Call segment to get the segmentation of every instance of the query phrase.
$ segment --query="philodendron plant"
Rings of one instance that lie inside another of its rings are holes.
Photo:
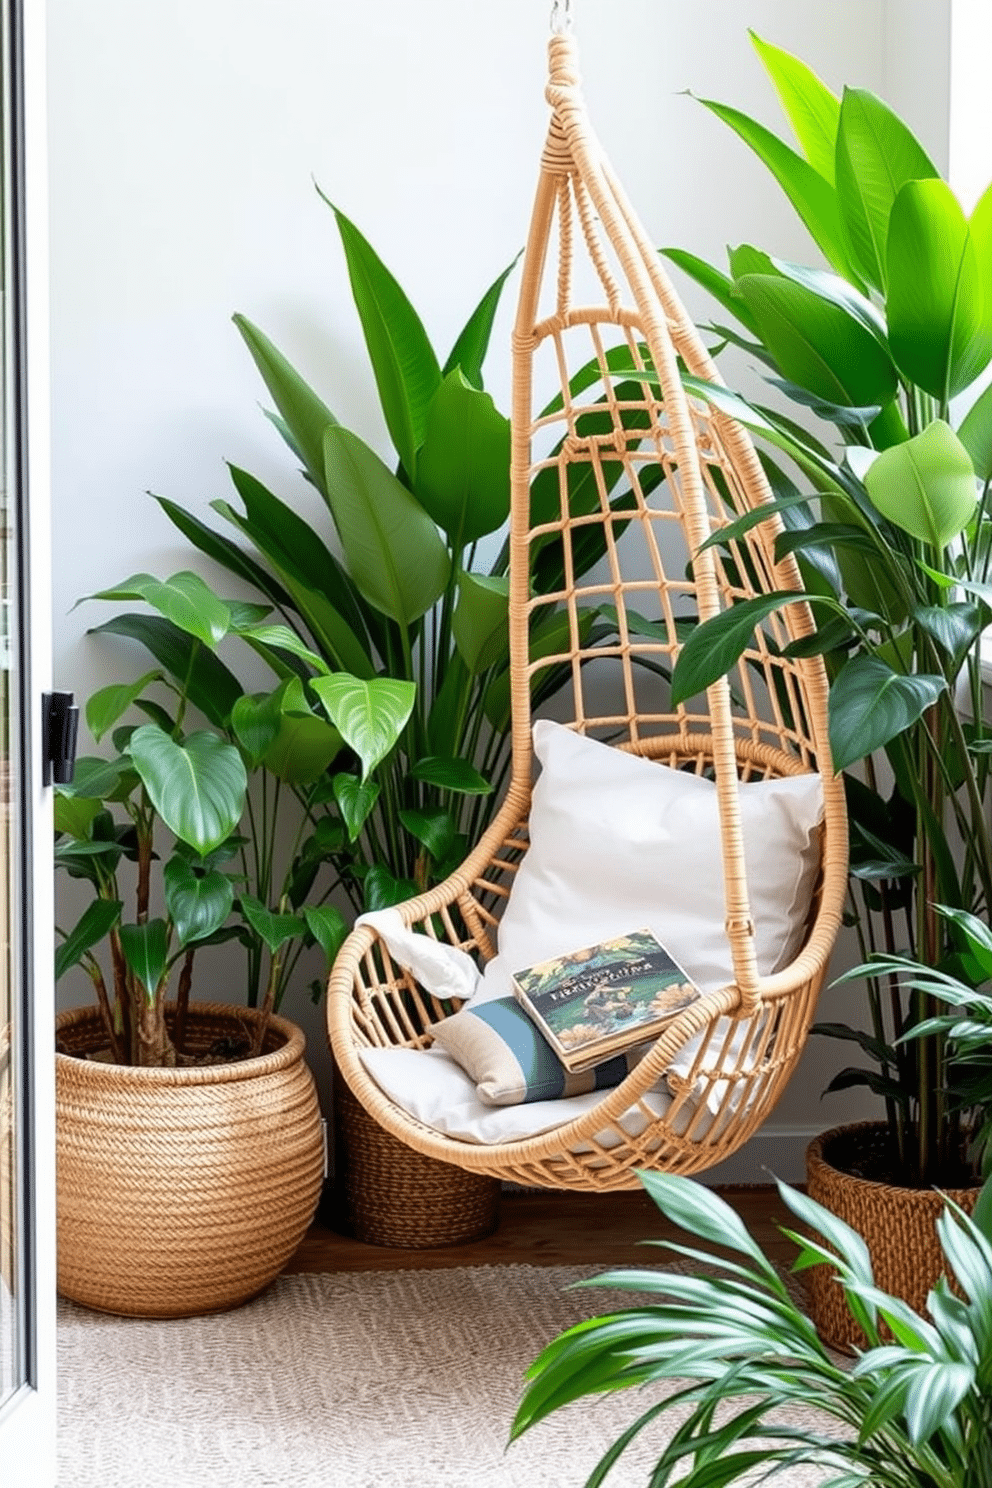
[[[264,334],[241,315],[234,318],[276,407],[271,419],[326,507],[326,520],[310,523],[244,469],[230,468],[240,507],[218,499],[212,507],[253,552],[166,499],[160,505],[196,548],[246,581],[279,613],[281,623],[255,644],[294,689],[299,707],[333,721],[350,750],[303,804],[319,817],[317,851],[329,853],[355,911],[389,906],[441,879],[457,865],[492,813],[509,765],[508,585],[507,548],[500,538],[509,512],[509,423],[483,387],[482,369],[507,270],[491,285],[443,361],[401,286],[347,216],[333,209],[394,459],[390,464],[338,419]],[[561,652],[570,621],[563,609],[542,605],[530,639],[534,659]],[[549,539],[534,580],[546,593],[562,586],[561,545]],[[568,679],[565,668],[550,663],[534,675],[535,702],[548,698]],[[609,633],[611,622],[590,608],[577,619],[588,643]],[[534,499],[553,508],[559,497],[553,468],[535,482]],[[603,551],[594,544],[575,555],[577,572],[593,564]],[[598,500],[589,480],[572,499]]]
[[[865,1243],[855,1231],[806,1196],[779,1184],[780,1195],[804,1231],[783,1231],[799,1248],[794,1270],[829,1264],[869,1345],[850,1368],[828,1351],[791,1290],[727,1203],[708,1188],[677,1175],[641,1174],[641,1181],[664,1216],[689,1235],[691,1244],[660,1242],[664,1248],[707,1268],[703,1274],[687,1275],[650,1268],[615,1271],[583,1283],[643,1294],[652,1299],[573,1327],[549,1345],[529,1370],[527,1389],[513,1426],[514,1438],[569,1401],[633,1387],[661,1392],[610,1448],[586,1481],[586,1488],[598,1488],[640,1432],[671,1423],[649,1480],[651,1487],[710,1488],[787,1477],[800,1464],[816,1465],[835,1488],[992,1488],[992,1183],[983,1189],[972,1219],[949,1200],[937,1228],[947,1270],[928,1297],[926,1318],[876,1287]],[[803,1413],[791,1422],[782,1413],[798,1405]]]
[[[92,982],[114,1062],[152,1066],[172,1064],[184,1056],[185,1023],[196,957],[206,947],[237,937],[248,948],[247,1002],[263,1012],[251,1039],[228,1055],[258,1053],[269,1014],[278,1007],[292,967],[304,945],[318,943],[331,961],[345,932],[344,918],[332,904],[303,902],[317,875],[301,827],[281,879],[275,871],[277,799],[284,784],[316,780],[343,744],[332,724],[298,711],[293,683],[281,682],[268,694],[247,695],[215,651],[227,635],[265,646],[267,607],[220,599],[195,572],[182,572],[162,581],[141,573],[95,598],[144,602],[153,614],[118,616],[98,629],[142,640],[159,664],[134,680],[103,687],[87,700],[86,723],[98,743],[110,733],[113,754],[79,759],[72,785],[59,787],[55,805],[56,863],[72,877],[90,883],[95,897],[56,950],[56,976],[79,964]],[[164,1012],[174,974],[177,1009],[171,1033]],[[125,874],[134,880],[133,913],[125,910]],[[259,783],[257,792],[249,792],[249,774]],[[203,716],[190,728],[190,710]],[[142,722],[120,722],[135,713]]]
[[[992,909],[992,837],[989,826],[992,735],[982,710],[982,636],[992,620],[992,387],[982,385],[992,358],[992,186],[968,214],[908,127],[877,96],[854,88],[837,97],[798,59],[754,37],[796,137],[798,150],[738,110],[708,100],[705,105],[761,158],[805,224],[827,266],[798,265],[746,244],[729,251],[729,274],[677,249],[667,255],[715,296],[723,312],[711,327],[716,349],[742,347],[775,390],[821,423],[816,435],[775,408],[689,379],[692,391],[738,418],[757,435],[775,504],[731,524],[711,540],[729,567],[742,559],[735,539],[772,509],[784,520],[776,551],[796,554],[818,626],[816,636],[788,648],[791,654],[823,653],[830,678],[829,719],[834,768],[844,773],[851,822],[852,912],[866,961],[874,950],[907,954],[933,968],[952,968],[962,946],[956,923],[936,914],[935,903],[987,917]],[[934,1011],[924,994],[902,999],[896,982],[873,975],[867,982],[872,1027],[866,1033],[833,1023],[823,1030],[857,1042],[871,1065],[839,1074],[832,1089],[864,1082],[884,1099],[897,1160],[908,1184],[944,1180],[961,1158],[961,1115],[948,1101],[945,1036],[904,1037]],[[746,656],[756,626],[797,596],[782,591],[736,604],[690,636],[674,672],[674,699],[691,698]]]

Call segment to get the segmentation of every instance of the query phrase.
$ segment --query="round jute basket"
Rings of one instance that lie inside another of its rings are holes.
[[[414,1249],[428,1249],[479,1240],[492,1233],[498,1225],[501,1185],[498,1179],[469,1172],[416,1151],[400,1142],[375,1122],[342,1079],[336,1078],[334,1091],[336,1226],[344,1232],[365,1243]]]
[[[900,1297],[925,1316],[926,1298],[945,1266],[936,1231],[936,1222],[944,1208],[944,1193],[970,1214],[978,1198],[979,1188],[935,1190],[906,1188],[854,1176],[838,1165],[853,1160],[860,1166],[886,1154],[890,1147],[885,1124],[865,1122],[835,1128],[814,1139],[806,1153],[808,1195],[856,1230],[867,1244],[877,1285],[885,1292]],[[819,1265],[806,1272],[810,1291],[810,1314],[823,1341],[847,1353],[866,1345],[865,1336],[852,1320],[841,1289],[829,1267]]]
[[[58,1188],[58,1289],[67,1298],[100,1310],[134,1316],[177,1317],[230,1308],[249,1299],[273,1280],[297,1247],[316,1210],[324,1171],[323,1133],[313,1080],[304,1060],[305,1037],[293,1023],[273,1016],[260,1056],[235,1062],[162,1069],[133,1068],[82,1057],[98,1053],[105,1041],[98,1010],[87,1008],[60,1013],[56,1021],[56,1076]],[[258,1014],[252,1010],[212,1004],[190,1004],[185,1045],[188,1053],[206,1052],[232,1036],[255,1032]]]

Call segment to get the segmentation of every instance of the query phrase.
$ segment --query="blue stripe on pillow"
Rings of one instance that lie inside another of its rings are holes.
[[[564,1066],[528,1016],[513,1000],[503,998],[463,1010],[484,1022],[503,1039],[522,1070],[526,1087],[526,1101],[533,1101],[558,1098],[564,1093],[566,1074]],[[597,1071],[597,1088],[601,1088]]]

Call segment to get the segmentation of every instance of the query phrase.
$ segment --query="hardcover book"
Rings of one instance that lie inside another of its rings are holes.
[[[638,931],[554,958],[513,974],[514,993],[569,1071],[582,1071],[652,1037],[702,994],[678,963],[649,930]]]

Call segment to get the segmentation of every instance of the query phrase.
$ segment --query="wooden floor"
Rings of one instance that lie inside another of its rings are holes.
[[[321,1217],[310,1229],[286,1271],[316,1273],[426,1269],[518,1263],[534,1265],[646,1265],[652,1262],[651,1248],[639,1242],[676,1237],[645,1193],[635,1192],[597,1195],[537,1192],[503,1194],[499,1227],[493,1235],[477,1242],[431,1250],[400,1249],[369,1245],[339,1235]],[[774,1189],[761,1187],[720,1190],[773,1261],[788,1266],[796,1254],[794,1245],[782,1237],[776,1226],[793,1222]]]

